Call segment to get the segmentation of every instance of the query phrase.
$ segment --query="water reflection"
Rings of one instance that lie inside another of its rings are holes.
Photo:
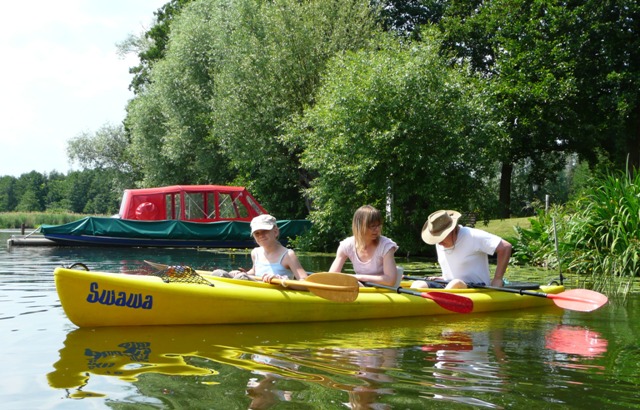
[[[505,312],[501,315],[479,315],[474,318],[448,318],[445,324],[441,318],[417,318],[397,320],[299,324],[253,325],[133,327],[78,329],[68,333],[58,360],[47,377],[51,387],[67,390],[67,397],[76,399],[106,394],[93,388],[92,377],[111,377],[143,385],[143,375],[150,374],[197,377],[200,384],[216,385],[224,382],[231,367],[245,371],[244,382],[250,408],[263,409],[284,401],[298,401],[311,384],[332,392],[333,400],[351,409],[389,408],[396,397],[400,386],[406,396],[406,387],[412,385],[414,400],[434,399],[476,406],[497,407],[482,396],[499,394],[510,379],[502,367],[508,361],[502,348],[504,332],[514,330],[526,317]],[[561,315],[553,310],[544,313],[560,322]],[[410,369],[423,368],[418,378]]]
[[[640,298],[633,296],[628,307],[612,304],[592,313],[570,312],[555,308],[441,317],[423,317],[395,320],[256,326],[172,326],[153,328],[76,329],[66,317],[58,301],[52,274],[55,267],[83,261],[93,270],[113,271],[142,269],[145,259],[167,264],[186,264],[202,269],[244,266],[249,254],[173,249],[18,248],[0,251],[0,328],[4,358],[0,386],[3,408],[112,407],[179,408],[379,408],[525,408],[534,405],[552,409],[578,408],[596,406],[609,409],[640,408],[637,392],[640,359],[638,321]],[[326,269],[333,255],[326,261],[314,258],[303,266],[318,264],[318,270]],[[582,343],[564,344],[573,337]],[[39,382],[46,375],[50,384]]]
[[[585,357],[599,357],[605,354],[607,350],[608,342],[600,333],[581,326],[559,325],[546,335],[546,347],[560,353],[579,355]]]

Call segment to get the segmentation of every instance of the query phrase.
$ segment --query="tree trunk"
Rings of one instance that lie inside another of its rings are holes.
[[[637,110],[635,121],[633,121],[632,130],[630,130],[632,135],[630,143],[628,145],[629,154],[628,163],[628,171],[634,173],[638,172],[640,168],[640,105]]]
[[[513,169],[513,164],[504,162],[502,164],[501,170],[500,189],[499,193],[500,213],[500,217],[505,219],[510,217],[511,191],[511,180]]]

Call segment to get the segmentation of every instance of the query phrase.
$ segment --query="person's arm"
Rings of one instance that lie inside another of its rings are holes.
[[[289,249],[283,261],[283,265],[292,272],[297,280],[304,280],[308,276],[306,270],[302,266],[297,256],[293,250]]]
[[[512,246],[510,243],[503,239],[496,248],[497,265],[493,279],[491,282],[491,286],[502,287],[503,285],[503,278],[509,263],[510,258],[512,251]]]
[[[347,259],[347,255],[339,250],[338,251],[336,257],[331,265],[330,269],[329,267],[329,272],[333,272],[340,273]]]
[[[356,274],[355,277],[361,282],[373,282],[378,283],[389,286],[395,286],[398,274],[394,256],[396,248],[392,248],[384,255],[383,260],[383,275],[368,275]]]
[[[255,253],[257,248],[254,248],[251,252],[252,266],[249,270],[245,272],[248,275],[255,275],[255,265],[256,257]]]

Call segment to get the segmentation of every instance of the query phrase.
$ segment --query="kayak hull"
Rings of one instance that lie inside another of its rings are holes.
[[[328,300],[305,291],[293,290],[259,282],[207,277],[210,284],[165,283],[158,276],[122,274],[58,268],[54,272],[57,292],[66,315],[78,327],[164,325],[271,323],[356,320],[451,314],[455,313],[440,306],[432,300],[413,295],[399,294],[391,291],[373,288],[361,288],[356,301],[345,303]],[[518,309],[553,305],[552,299],[528,296],[485,289],[469,289],[450,291],[432,289],[428,292],[449,292],[468,297],[474,302],[473,313]],[[565,289],[561,286],[542,286],[540,292],[559,293]]]

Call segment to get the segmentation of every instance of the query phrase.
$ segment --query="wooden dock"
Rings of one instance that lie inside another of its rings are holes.
[[[59,246],[56,242],[39,235],[32,236],[28,235],[12,235],[7,241],[7,247],[22,246],[28,246],[32,247],[41,246]]]

